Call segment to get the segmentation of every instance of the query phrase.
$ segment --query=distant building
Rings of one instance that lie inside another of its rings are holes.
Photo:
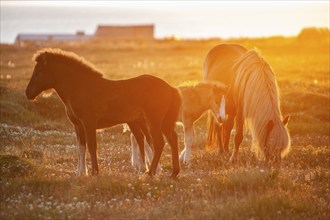
[[[85,35],[85,33],[81,31],[79,31],[75,34],[18,34],[15,40],[15,44],[20,45],[26,44],[27,43],[31,43],[41,45],[46,44],[50,42],[57,42],[66,41],[64,42],[73,41],[83,41],[91,39],[92,35]]]
[[[86,35],[83,31],[79,31],[75,34],[18,34],[15,40],[15,44],[22,46],[26,44],[30,44],[45,45],[49,43],[56,42],[66,42],[85,41],[94,38],[105,38],[111,40],[119,41],[126,40],[132,40],[147,41],[154,40],[154,25],[144,25],[122,26],[117,26],[99,25],[94,35]]]
[[[95,33],[95,37],[100,38],[107,38],[111,40],[153,40],[154,38],[154,25],[143,25],[121,26],[117,26],[99,25]]]

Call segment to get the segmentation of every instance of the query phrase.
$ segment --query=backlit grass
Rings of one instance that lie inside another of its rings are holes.
[[[329,77],[329,45],[300,42],[293,38],[267,38],[263,39],[244,39],[229,41],[241,44],[249,48],[258,48],[274,70],[281,92],[281,107],[283,115],[291,114],[289,128],[292,139],[292,151],[283,161],[281,171],[264,169],[262,160],[250,152],[251,138],[247,134],[240,149],[239,162],[236,166],[228,164],[228,158],[217,153],[217,149],[204,150],[207,117],[202,117],[195,125],[197,144],[192,150],[192,157],[190,166],[182,166],[182,170],[177,181],[170,178],[172,166],[169,146],[165,146],[161,160],[163,171],[152,178],[139,173],[131,167],[129,133],[124,133],[121,125],[97,131],[100,176],[76,177],[77,156],[74,129],[66,118],[63,105],[55,94],[47,98],[41,96],[34,102],[28,101],[25,96],[25,89],[33,70],[32,54],[40,47],[34,46],[20,48],[10,45],[1,45],[0,117],[0,154],[1,184],[0,219],[105,219],[140,218],[147,219],[289,219],[330,219],[330,196],[329,187],[330,180],[329,115],[330,108]],[[54,46],[73,51],[89,60],[109,78],[114,79],[125,78],[147,73],[162,77],[175,87],[185,81],[202,80],[202,67],[205,55],[213,46],[224,42],[219,40],[204,41],[156,41],[152,45],[127,43],[119,44],[96,42],[80,45],[59,44]],[[183,146],[182,129],[178,127],[180,150]],[[89,155],[86,160],[90,168]]]

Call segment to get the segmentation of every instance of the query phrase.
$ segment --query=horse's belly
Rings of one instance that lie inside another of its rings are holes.
[[[112,126],[111,124],[127,123],[128,122],[134,121],[141,117],[142,113],[139,109],[119,108],[121,107],[115,106],[112,109],[102,113],[98,115],[99,121],[98,119],[98,124],[100,124],[104,125],[108,124]]]

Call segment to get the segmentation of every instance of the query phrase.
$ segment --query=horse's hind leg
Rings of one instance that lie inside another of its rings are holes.
[[[172,159],[173,169],[172,177],[176,177],[179,173],[180,172],[180,168],[178,152],[178,138],[177,134],[174,129],[169,129],[171,130],[165,130],[163,131],[165,136],[166,136],[167,140],[171,146],[172,155]]]
[[[149,175],[154,175],[156,174],[156,170],[162,153],[164,146],[164,140],[160,129],[158,129],[152,128],[154,129],[150,129],[152,140],[154,148],[154,154],[150,168],[149,172]]]
[[[148,129],[147,124],[145,122],[140,124],[140,128],[142,131],[144,133],[146,142],[144,146],[145,146],[145,151],[149,164],[150,165],[151,165],[154,154],[154,149],[153,145],[152,138]],[[159,164],[158,162],[157,171],[156,173],[158,173],[162,170],[160,162]]]
[[[223,139],[223,125],[216,124],[215,126],[217,138],[218,143],[217,143],[219,150],[219,154],[223,154],[226,153],[226,152],[224,148]]]
[[[145,172],[146,170],[145,159],[144,142],[144,135],[141,130],[138,124],[134,123],[128,123],[129,126],[131,131],[134,135],[138,145],[139,149],[139,169],[141,172]]]

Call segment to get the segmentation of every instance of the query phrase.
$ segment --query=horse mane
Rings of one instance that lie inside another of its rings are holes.
[[[256,151],[259,152],[264,145],[267,137],[266,126],[271,119],[275,124],[272,131],[276,137],[275,146],[283,146],[282,155],[283,157],[287,153],[290,146],[290,140],[285,126],[281,126],[282,122],[282,116],[280,110],[279,92],[277,83],[273,71],[267,62],[254,50],[250,50],[240,56],[235,63],[236,77],[234,83],[234,98],[238,108],[242,109],[242,115],[246,122],[252,134],[254,144],[253,145]]]
[[[32,60],[36,62],[46,61],[56,61],[73,64],[71,65],[75,66],[73,67],[85,69],[87,71],[81,71],[87,74],[88,74],[99,77],[103,77],[103,75],[99,70],[98,71],[94,65],[85,59],[72,52],[64,51],[60,49],[56,48],[45,48],[36,52],[33,56]]]

